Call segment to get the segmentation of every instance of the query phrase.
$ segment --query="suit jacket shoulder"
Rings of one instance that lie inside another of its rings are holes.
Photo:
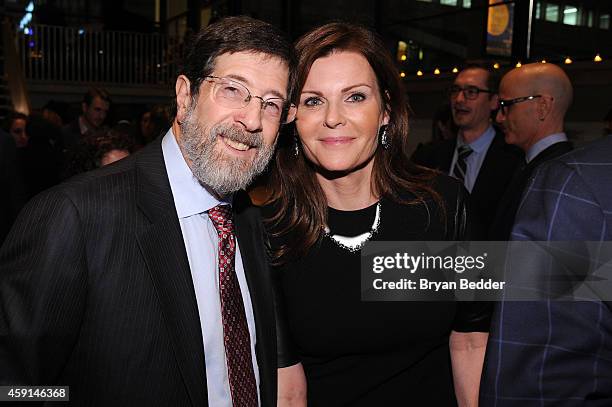
[[[556,159],[549,161],[538,168],[525,193],[524,202],[517,216],[517,220],[513,233],[517,239],[529,238],[531,240],[566,240],[570,238],[578,240],[605,240],[612,239],[612,218],[609,213],[612,206],[612,192],[608,186],[612,181],[612,136],[568,153]]]
[[[414,163],[425,167],[439,170],[448,174],[456,145],[456,139],[449,139],[440,141],[427,143],[418,145],[411,158]]]

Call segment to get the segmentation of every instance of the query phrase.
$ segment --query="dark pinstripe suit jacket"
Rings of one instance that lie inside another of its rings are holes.
[[[203,342],[192,278],[162,154],[160,138],[136,154],[112,166],[80,176],[43,193],[25,207],[0,252],[0,384],[70,385],[71,404],[93,406],[206,406],[207,402]],[[276,343],[273,305],[259,214],[243,192],[234,198],[235,225],[253,305],[257,336],[256,349],[261,379],[260,391],[263,406],[276,404]]]
[[[612,304],[600,301],[578,302],[543,301],[539,302],[503,302],[498,304],[493,317],[481,389],[481,406],[487,407],[612,406]],[[612,135],[606,138],[542,165],[525,192],[522,205],[518,212],[512,236],[514,240],[547,241],[612,241]]]
[[[7,132],[0,130],[0,226],[0,245],[1,245],[25,200],[25,192],[17,162],[17,149],[13,139]]]

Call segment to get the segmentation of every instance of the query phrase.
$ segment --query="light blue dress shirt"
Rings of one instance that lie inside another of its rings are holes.
[[[466,143],[460,133],[457,137],[457,144],[452,161],[449,174],[452,176],[454,168],[456,164],[458,156],[458,149],[462,146],[467,144],[472,148],[473,152],[466,158],[466,174],[464,180],[464,184],[467,190],[471,193],[489,148],[495,136],[495,129],[490,125],[483,134],[471,143]]]
[[[565,133],[556,133],[545,137],[540,140],[530,147],[526,153],[525,158],[526,162],[529,163],[538,155],[543,151],[552,145],[561,142],[568,141],[568,138]]]
[[[231,202],[221,202],[210,194],[195,178],[183,157],[171,128],[162,139],[162,150],[190,267],[196,296],[204,345],[205,363],[209,406],[232,407],[225,354],[219,290],[218,255],[218,237],[217,232],[208,215],[207,211],[218,205]],[[252,361],[260,400],[259,390],[260,378],[255,353],[256,335],[252,304],[247,284],[239,246],[237,241],[235,267],[243,299],[250,337]]]

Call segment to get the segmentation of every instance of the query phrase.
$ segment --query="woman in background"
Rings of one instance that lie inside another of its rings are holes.
[[[408,152],[408,109],[404,91],[393,61],[378,37],[363,27],[342,23],[331,23],[305,34],[296,45],[299,58],[297,89],[299,98],[295,140],[280,148],[272,175],[273,201],[264,209],[271,237],[271,248],[278,278],[279,360],[279,404],[325,406],[345,405],[382,406],[411,405],[422,406],[476,405],[489,321],[489,308],[478,304],[447,302],[361,302],[360,249],[366,241],[433,240],[463,240],[467,226],[463,187],[450,177],[410,164]]]

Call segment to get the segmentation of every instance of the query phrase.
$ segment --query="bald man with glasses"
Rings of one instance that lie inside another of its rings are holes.
[[[602,407],[612,405],[612,305],[610,301],[609,276],[610,255],[604,243],[612,240],[612,134],[596,141],[540,164],[526,185],[512,230],[512,240],[522,241],[567,243],[562,258],[575,260],[557,262],[547,255],[548,251],[535,249],[518,262],[512,259],[519,274],[523,265],[528,267],[531,285],[523,284],[534,294],[533,301],[513,301],[508,297],[495,305],[480,391],[480,407],[528,407],[533,406]],[[521,114],[535,126],[546,129],[554,135],[562,131],[562,116],[571,99],[571,90],[566,76],[556,67],[537,64],[518,77],[508,77],[518,86],[514,94],[502,87],[507,100],[522,98],[521,102],[508,105],[501,118],[508,121]],[[569,282],[569,287],[590,287],[586,290],[569,290],[577,299],[572,301],[555,289]],[[548,137],[532,137],[524,141],[529,157],[536,146]],[[541,83],[532,83],[531,88],[522,88],[522,78],[543,79]],[[589,255],[584,250],[586,243],[598,249]],[[519,107],[534,110],[531,117],[527,111],[519,112]],[[550,290],[556,294],[551,296],[545,294]]]
[[[459,179],[470,193],[470,204],[481,224],[483,234],[489,229],[496,213],[500,198],[508,186],[517,167],[522,159],[521,151],[505,142],[503,134],[492,125],[491,116],[498,106],[498,97],[496,92],[495,81],[489,68],[478,65],[469,65],[458,74],[448,92],[453,120],[458,128],[458,137],[418,147],[412,158],[415,163],[428,167],[438,169]]]
[[[499,91],[499,109],[496,119],[504,133],[506,142],[520,148],[525,154],[525,161],[515,175],[509,187],[502,198],[494,221],[489,231],[492,240],[509,240],[516,213],[520,204],[523,192],[535,169],[545,162],[562,155],[572,150],[572,145],[564,132],[564,117],[572,101],[573,89],[570,80],[562,69],[553,64],[532,63],[511,70],[502,78]]]

